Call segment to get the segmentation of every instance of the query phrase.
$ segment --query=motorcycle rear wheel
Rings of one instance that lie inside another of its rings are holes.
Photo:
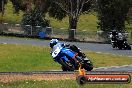
[[[126,46],[127,48],[125,49],[130,50],[131,50],[131,46],[127,44]]]
[[[62,70],[65,71],[74,71],[75,69],[75,68],[70,62],[66,62],[61,59],[60,58],[60,62],[62,66]]]

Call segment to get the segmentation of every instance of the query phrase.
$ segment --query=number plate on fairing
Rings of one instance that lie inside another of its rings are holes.
[[[56,51],[53,51],[52,56],[54,58],[58,55],[61,49],[58,47],[54,50]]]

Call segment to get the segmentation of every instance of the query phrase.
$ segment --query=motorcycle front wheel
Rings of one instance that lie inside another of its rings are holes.
[[[83,67],[85,70],[90,71],[93,69],[93,63],[89,60],[84,60]]]

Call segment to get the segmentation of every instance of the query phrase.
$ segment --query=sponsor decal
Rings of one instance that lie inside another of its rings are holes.
[[[76,79],[78,84],[86,84],[86,83],[90,84],[91,82],[91,84],[95,83],[99,83],[102,84],[103,83],[104,84],[109,83],[113,84],[118,83],[127,84],[125,83],[130,83],[131,81],[131,76],[128,74],[114,74],[116,73],[112,74],[104,74],[106,73],[102,74],[86,74],[85,69],[81,69],[81,66],[79,69],[79,74]]]

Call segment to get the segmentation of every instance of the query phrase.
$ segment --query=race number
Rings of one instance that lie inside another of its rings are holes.
[[[59,46],[52,54],[53,59],[54,58],[58,55],[60,51]]]

